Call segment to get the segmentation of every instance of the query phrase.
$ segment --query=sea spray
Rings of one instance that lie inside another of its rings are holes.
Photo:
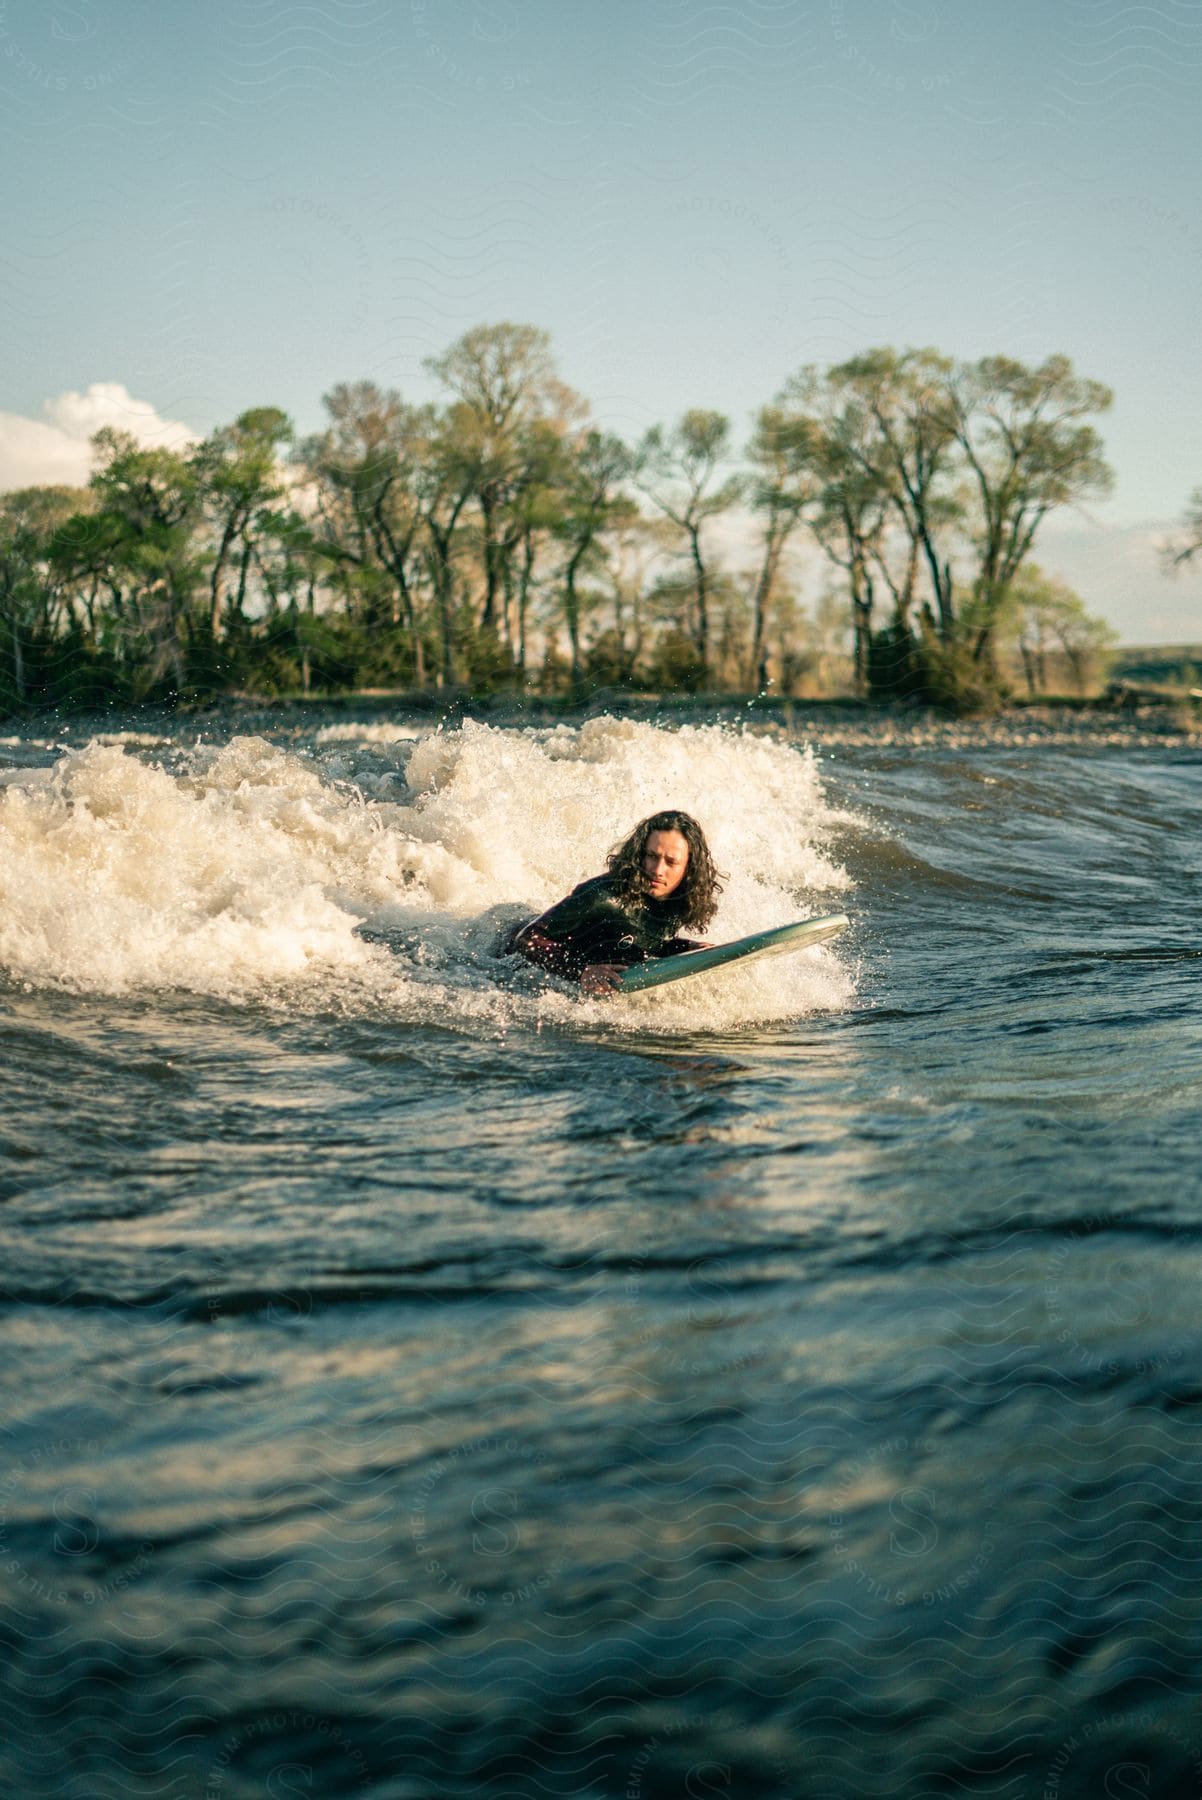
[[[785,1017],[846,1004],[852,987],[844,966],[830,950],[698,979],[673,993],[605,1003],[558,995],[532,969],[496,954],[502,933],[604,868],[605,853],[645,815],[669,804],[695,813],[706,830],[727,883],[709,935],[727,939],[830,908],[830,896],[851,884],[824,846],[836,816],[825,801],[814,758],[779,743],[717,727],[666,729],[600,717],[577,729],[503,730],[472,722],[452,731],[345,724],[317,733],[309,750],[279,748],[259,736],[191,747],[163,767],[150,744],[91,744],[8,784],[0,801],[0,962],[11,976],[31,984],[113,993],[171,987],[238,1000],[272,997],[300,1010],[325,1005],[447,1020],[602,1017],[622,1028],[692,1029]]]
[[[319,775],[263,744],[278,779],[257,788],[246,782],[235,792],[170,773],[117,747],[94,745],[61,758],[47,779],[8,784],[0,808],[0,962],[12,976],[34,984],[115,993],[165,986],[234,997],[261,982],[299,976],[312,964],[325,967],[362,961],[368,952],[354,937],[355,918],[332,899],[328,848],[299,830],[302,810],[318,817],[325,789]],[[296,790],[301,777],[313,785],[307,803]]]

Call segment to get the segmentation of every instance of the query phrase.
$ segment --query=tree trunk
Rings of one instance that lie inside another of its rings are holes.
[[[629,658],[629,666],[632,678],[643,652],[646,633],[642,599],[641,581],[636,580],[631,596],[631,640]]]
[[[502,639],[512,661],[514,654],[514,644],[513,621],[514,605],[512,559],[507,553],[504,558],[501,574],[503,605],[501,611]]]
[[[233,515],[227,522],[215,559],[210,582],[209,628],[212,639],[216,642],[220,633],[225,564],[239,523]]]
[[[977,634],[973,649],[973,662],[984,670],[991,677],[997,674],[996,654],[993,623],[990,619],[981,628]]]
[[[248,575],[252,554],[252,545],[248,542],[245,546],[240,560],[239,579],[236,600],[236,615],[239,622],[244,620],[244,606]]]
[[[765,651],[767,602],[773,585],[783,540],[777,541],[775,527],[770,524],[764,550],[764,555],[753,598],[753,630],[749,661],[749,680],[762,694],[767,686],[767,659]]]
[[[578,600],[575,592],[574,571],[569,571],[565,588],[565,620],[569,639],[570,653],[571,678],[573,689],[579,688],[582,681]]]
[[[517,667],[524,681],[527,668],[527,619],[529,594],[535,557],[533,532],[526,530],[523,540],[523,558],[519,577],[518,604]]]
[[[436,527],[427,515],[430,544],[426,557],[430,580],[435,594],[440,643],[439,648],[440,662],[437,686],[449,686],[454,684],[453,609],[453,576],[450,558],[450,542],[454,527],[454,517],[446,528]]]
[[[493,531],[493,509],[491,501],[481,496],[480,502],[483,525],[484,547],[485,595],[480,627],[486,631],[494,630],[496,623],[497,568],[496,563],[496,548]]]
[[[922,535],[922,548],[929,572],[939,620],[939,635],[942,641],[949,642],[954,626],[954,614],[952,606],[950,565],[947,561],[940,565],[935,546],[924,528]]]
[[[919,546],[912,538],[902,588],[896,599],[896,622],[898,629],[908,635],[910,631],[910,614],[917,575],[917,567]]]
[[[688,526],[691,553],[694,566],[696,582],[696,621],[695,642],[699,660],[702,683],[707,682],[709,666],[709,640],[708,591],[705,567],[701,553],[699,526]]]
[[[453,624],[451,597],[444,586],[439,593],[439,617],[441,644],[441,665],[439,686],[450,686],[454,684]]]
[[[16,616],[10,618],[15,693],[19,701],[25,701],[25,678],[22,646]]]
[[[408,579],[403,571],[402,565],[398,564],[393,570],[397,591],[397,599],[394,605],[394,623],[400,624],[402,619],[410,637],[412,647],[415,685],[421,688],[425,681],[424,649],[419,620]]]
[[[853,648],[855,685],[860,693],[866,693],[868,686],[871,621],[874,599],[873,584],[860,558],[855,557],[850,568],[853,615]]]

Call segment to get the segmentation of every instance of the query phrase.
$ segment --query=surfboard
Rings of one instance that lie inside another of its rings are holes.
[[[841,913],[801,921],[758,933],[709,949],[652,959],[624,970],[617,992],[623,994],[649,989],[755,957],[781,954],[810,947],[834,937],[847,928],[850,922],[847,915]]]

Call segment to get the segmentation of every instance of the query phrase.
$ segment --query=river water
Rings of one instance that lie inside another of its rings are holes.
[[[1202,1181],[1198,1172],[1202,969],[1202,753],[1185,738],[950,730],[763,735],[728,727],[664,728],[605,718],[551,730],[356,722],[11,738],[0,745],[0,1013],[6,1101],[1,1128],[0,1790],[56,1800],[313,1796],[844,1799],[1202,1794]],[[642,815],[668,804],[697,813],[728,876],[714,938],[840,909],[854,927],[833,945],[624,1000],[583,1002],[493,952],[502,929],[566,893]]]

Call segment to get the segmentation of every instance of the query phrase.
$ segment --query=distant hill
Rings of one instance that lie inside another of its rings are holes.
[[[1115,652],[1110,668],[1111,679],[1142,683],[1179,686],[1201,686],[1199,674],[1202,669],[1202,643],[1180,645],[1122,646]]]

